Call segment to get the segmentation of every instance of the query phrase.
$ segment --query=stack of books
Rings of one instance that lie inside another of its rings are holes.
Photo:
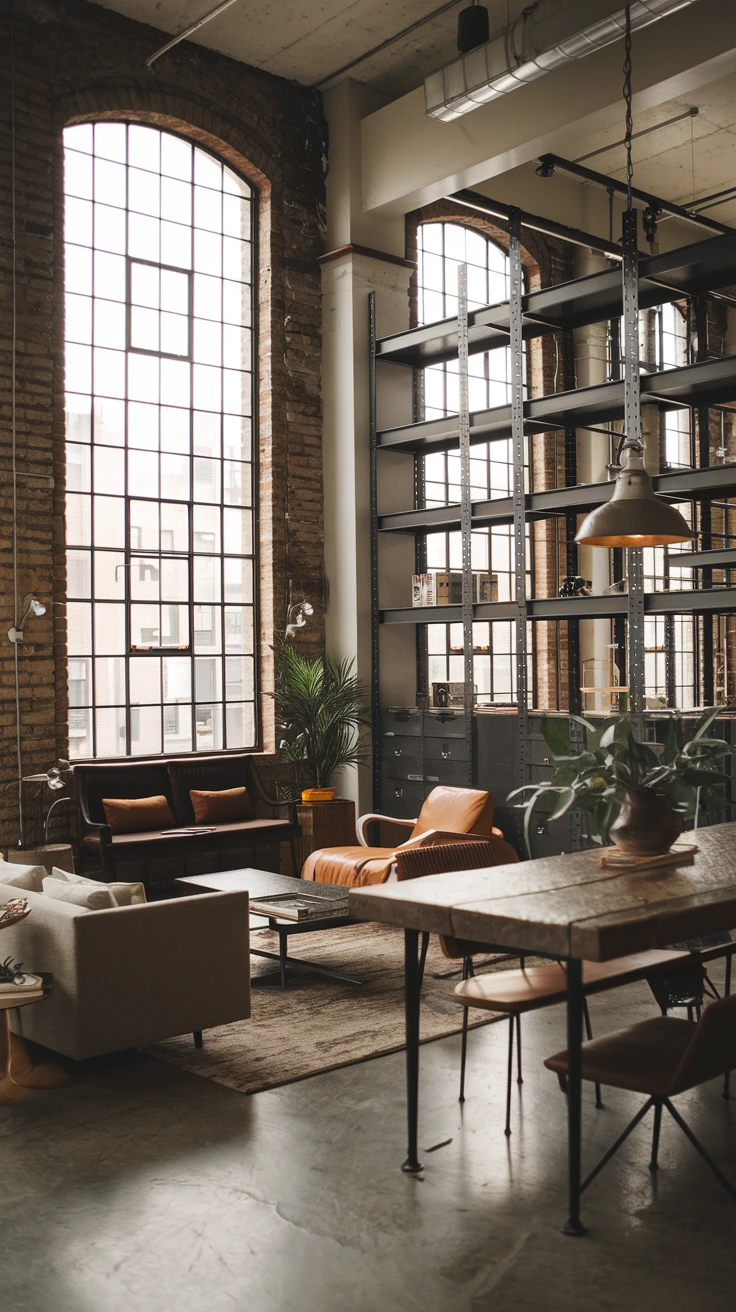
[[[45,990],[43,976],[24,972],[10,981],[0,981],[0,1006],[5,1007],[10,999],[16,999],[18,1003],[33,1000],[37,1000],[44,996]]]

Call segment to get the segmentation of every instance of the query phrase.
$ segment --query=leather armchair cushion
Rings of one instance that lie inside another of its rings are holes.
[[[411,836],[416,837],[431,829],[490,837],[493,831],[494,802],[491,794],[485,790],[440,786],[434,788],[424,802]]]
[[[308,857],[302,871],[302,879],[351,887],[359,887],[385,882],[394,858],[394,848],[368,848],[360,846],[352,846],[317,850]]]

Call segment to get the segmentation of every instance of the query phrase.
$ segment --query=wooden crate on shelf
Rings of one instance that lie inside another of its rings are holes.
[[[299,872],[312,851],[330,847],[357,845],[355,803],[348,799],[336,799],[329,802],[322,802],[309,805],[298,804],[297,815],[302,832],[295,844]],[[288,846],[282,843],[281,862],[282,874],[293,874]]]

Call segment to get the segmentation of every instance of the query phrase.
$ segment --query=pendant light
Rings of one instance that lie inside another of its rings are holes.
[[[675,507],[656,496],[644,463],[644,446],[641,435],[641,411],[638,328],[638,256],[637,215],[632,202],[632,144],[633,128],[631,72],[631,33],[630,10],[627,6],[624,73],[624,97],[626,105],[626,133],[628,203],[623,218],[622,264],[623,280],[625,435],[620,450],[620,465],[611,499],[587,514],[574,540],[581,545],[637,548],[670,544],[694,539],[695,534]]]

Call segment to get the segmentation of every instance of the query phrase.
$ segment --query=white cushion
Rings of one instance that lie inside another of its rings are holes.
[[[10,863],[0,859],[0,883],[33,892],[42,893],[42,880],[48,875],[45,867],[38,865],[25,865],[14,863]]]
[[[114,906],[125,906],[146,903],[145,886],[139,882],[114,882],[110,883],[92,880],[80,875],[54,867],[51,874],[53,879],[79,885],[85,885],[89,887],[108,889],[112,895]]]
[[[71,882],[50,877],[46,877],[43,881],[42,890],[44,895],[54,900],[70,903],[91,910],[114,908],[116,904],[109,888],[105,885],[85,881],[81,882]]]

